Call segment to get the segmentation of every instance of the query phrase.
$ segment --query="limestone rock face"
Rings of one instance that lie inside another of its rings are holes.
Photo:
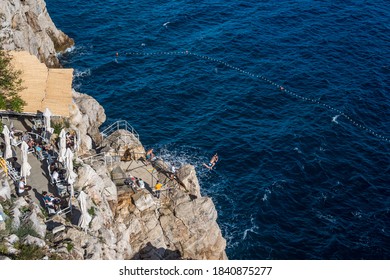
[[[186,190],[190,192],[190,194],[191,194],[197,197],[200,197],[200,189],[198,179],[197,179],[195,170],[194,166],[190,165],[186,165],[184,166],[183,166],[178,170],[176,175],[185,187]]]
[[[167,198],[163,201],[158,200],[145,190],[136,192],[134,195],[130,189],[123,189],[118,194],[118,205],[115,215],[115,224],[122,225],[113,229],[117,234],[118,244],[123,244],[130,243],[130,248],[128,245],[126,255],[132,259],[227,259],[225,252],[226,242],[222,236],[218,224],[216,223],[217,215],[214,205],[211,199],[206,197],[201,197],[194,199],[186,190],[176,189],[171,199]]]
[[[134,134],[127,130],[121,129],[115,131],[109,135],[106,135],[101,144],[101,146],[104,148],[101,150],[109,154],[121,156],[121,160],[126,161],[133,160],[137,160],[145,157],[145,150],[138,138]]]
[[[31,211],[27,218],[24,222],[30,226],[41,238],[44,238],[46,234],[46,228],[45,219],[38,205],[34,204],[30,205],[30,211]]]
[[[88,152],[92,148],[92,144],[91,140],[98,145],[100,144],[101,140],[99,129],[100,125],[106,120],[106,116],[103,107],[93,98],[91,96],[73,91],[73,97],[75,104],[70,111],[70,122],[73,127],[79,132],[81,141],[80,145],[81,149],[81,154]]]
[[[12,219],[12,227],[13,229],[17,229],[20,227],[22,220],[23,214],[25,209],[28,208],[28,204],[23,197],[19,197],[14,203],[11,213]]]
[[[182,203],[175,208],[175,216],[184,224],[186,229],[191,228],[190,232],[183,231],[188,235],[188,239],[183,239],[179,241],[183,250],[183,257],[193,259],[224,259],[225,255],[224,250],[226,246],[226,242],[223,238],[216,222],[217,214],[213,203],[210,198],[205,197],[201,197],[190,202]],[[181,235],[179,230],[174,233]]]
[[[114,185],[111,180],[109,185],[106,185],[105,180],[103,180],[101,176],[99,176],[93,168],[88,165],[83,165],[79,170],[78,174],[78,178],[74,185],[76,190],[83,190],[89,197],[91,202],[87,201],[88,206],[86,207],[89,209],[92,207],[96,208],[97,211],[99,211],[93,219],[91,224],[96,224],[99,220],[99,225],[108,224],[112,222],[113,214],[109,203],[109,199],[113,199],[111,201],[116,204],[116,195],[112,195]]]
[[[135,193],[132,197],[135,205],[139,211],[143,211],[155,205],[151,194],[142,192]]]
[[[4,180],[0,181],[0,201],[4,201],[10,199],[11,197],[11,189],[7,180]]]
[[[45,241],[39,238],[28,235],[24,238],[23,243],[24,244],[31,245],[35,245],[42,248],[43,247],[47,246],[46,245]]]
[[[45,0],[2,0],[0,3],[0,45],[7,50],[25,50],[36,56],[49,67],[61,67],[55,53],[62,52],[74,45],[74,41],[61,31],[57,29],[47,12]]]

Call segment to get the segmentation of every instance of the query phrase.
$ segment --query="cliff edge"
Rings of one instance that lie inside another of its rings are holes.
[[[24,50],[36,56],[49,67],[61,67],[56,54],[64,51],[68,48],[74,45],[74,41],[62,32],[56,28],[49,15],[46,8],[46,3],[42,0],[2,0],[0,3],[0,47],[6,50]]]
[[[7,177],[0,176],[0,259],[19,259],[27,252],[35,254],[26,256],[31,259],[219,259],[228,259],[225,252],[226,242],[217,223],[217,213],[210,197],[202,197],[194,166],[184,165],[174,175],[169,173],[169,167],[159,158],[150,163],[144,160],[145,151],[137,135],[132,131],[119,129],[102,136],[98,128],[106,119],[103,107],[94,99],[87,95],[74,92],[72,108],[69,120],[69,129],[77,132],[78,149],[74,169],[77,174],[74,184],[75,197],[71,198],[72,212],[65,215],[49,216],[45,209],[21,196],[17,199]],[[56,28],[48,14],[44,0],[6,0],[0,2],[0,41],[3,48],[9,50],[26,50],[37,57],[49,67],[60,67],[56,54],[73,45],[73,40]],[[137,176],[145,181],[145,187],[130,186],[125,180],[132,176]],[[160,197],[155,196],[154,186],[158,179],[164,185]]]

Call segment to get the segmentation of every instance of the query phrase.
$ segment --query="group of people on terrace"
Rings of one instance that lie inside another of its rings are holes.
[[[134,177],[135,176],[130,176],[130,178],[126,179],[124,182],[135,190],[140,190],[144,189],[144,182],[142,179]],[[169,171],[167,170],[164,171],[168,179],[173,180],[177,179],[176,174],[176,167],[174,163],[170,162],[169,166]],[[155,162],[157,158],[154,153],[154,151],[151,147],[151,149],[147,150],[145,154],[146,165],[147,164]],[[210,160],[208,164],[204,163],[203,162],[203,166],[210,170],[212,170],[219,159],[219,157],[217,153],[215,153]],[[153,193],[155,197],[159,199],[160,197],[161,191],[164,186],[158,179],[155,185],[154,184],[154,189]]]
[[[62,195],[58,189],[57,184],[61,181],[61,185],[65,180],[65,170],[58,160],[58,154],[54,143],[51,138],[52,133],[48,133],[40,126],[38,130],[34,125],[31,131],[16,130],[11,121],[9,133],[10,146],[21,147],[26,144],[28,148],[27,153],[31,153],[35,155],[39,161],[43,162],[43,166],[47,166],[49,171],[48,178],[51,185],[57,188],[58,196],[53,195],[46,190],[43,190],[41,195],[38,194],[37,198],[43,202],[46,208],[56,211],[60,210],[61,200],[60,196]],[[4,163],[6,163],[8,173],[12,172],[15,176],[10,177],[14,180],[16,189],[16,194],[20,197],[24,196],[27,201],[31,201],[31,197],[29,193],[32,189],[36,192],[39,187],[33,189],[30,185],[26,185],[26,177],[20,177],[22,169],[17,157],[15,156],[8,157],[6,160],[4,156]],[[75,131],[66,132],[66,148],[74,148],[76,138]],[[1,152],[5,150],[5,143],[0,145]]]

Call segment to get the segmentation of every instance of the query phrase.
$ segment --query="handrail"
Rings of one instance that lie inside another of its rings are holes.
[[[32,132],[28,132],[28,134],[33,135],[37,138],[40,138],[46,142],[50,141],[48,140],[50,139],[47,139],[36,133]]]
[[[102,137],[105,138],[112,134],[112,133],[121,129],[122,129],[126,130],[130,132],[139,140],[139,135],[136,131],[127,121],[123,120],[119,120],[110,125],[102,131],[101,132]]]
[[[18,182],[21,178],[21,177],[18,173],[11,165],[8,161],[6,161],[6,165],[8,170],[8,175],[14,182]]]
[[[109,159],[111,166],[115,160],[113,160],[115,156],[111,156],[111,155],[105,152],[101,152],[101,153],[86,157],[82,158],[81,156],[80,159],[84,162],[88,162],[88,160],[91,165],[94,160],[98,161],[100,160],[104,160],[105,165],[107,165],[107,160]]]

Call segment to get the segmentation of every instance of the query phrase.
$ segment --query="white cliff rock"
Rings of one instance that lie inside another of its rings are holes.
[[[12,219],[12,227],[13,229],[17,229],[20,227],[21,223],[21,218],[23,217],[24,211],[28,206],[28,204],[23,197],[19,197],[19,198],[15,200],[11,213]]]
[[[70,123],[74,126],[79,130],[81,134],[82,144],[81,146],[85,145],[86,146],[89,144],[86,135],[90,136],[95,143],[100,144],[101,140],[99,129],[100,125],[106,120],[106,116],[103,107],[93,98],[91,96],[73,91],[73,99],[76,105],[71,111]]]
[[[5,241],[11,244],[14,244],[20,240],[18,236],[15,234],[13,234],[9,236],[4,238]]]
[[[139,211],[143,211],[152,207],[155,206],[154,199],[153,201],[153,196],[149,193],[142,192],[138,192],[132,196],[134,203]]]
[[[10,199],[11,197],[11,189],[7,180],[4,180],[0,181],[0,201],[4,201]]]
[[[58,67],[60,66],[56,53],[65,51],[69,47],[73,46],[74,41],[62,32],[56,28],[49,15],[46,8],[46,3],[42,0],[2,0],[0,3],[0,44],[6,50],[25,50],[36,56],[49,67]]]
[[[178,169],[176,175],[179,180],[183,183],[187,191],[188,191],[193,195],[197,197],[200,197],[200,189],[198,179],[197,179],[195,170],[194,166],[190,165],[184,165],[186,166],[182,166],[179,170]]]
[[[31,211],[27,218],[24,222],[30,226],[41,238],[44,238],[46,234],[46,229],[45,218],[42,213],[38,205],[34,204],[33,203],[30,207],[30,211]]]
[[[46,242],[43,240],[39,238],[31,236],[32,235],[28,235],[24,238],[23,243],[24,244],[31,245],[35,245],[42,248],[46,246]]]

